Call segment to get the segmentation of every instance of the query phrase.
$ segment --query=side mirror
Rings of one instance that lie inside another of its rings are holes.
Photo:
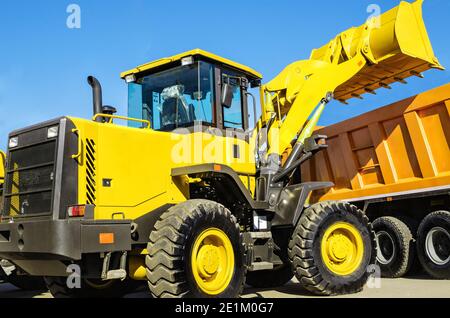
[[[102,113],[105,114],[109,115],[113,115],[118,112],[117,111],[116,108],[111,106],[106,105],[102,106]]]
[[[224,83],[222,84],[221,101],[223,106],[229,108],[231,108],[232,104],[232,101],[234,96],[234,92],[233,92],[235,88],[234,86],[228,83]]]

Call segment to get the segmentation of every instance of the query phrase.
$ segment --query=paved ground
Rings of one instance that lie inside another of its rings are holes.
[[[370,288],[366,287],[363,292],[352,295],[338,296],[341,297],[372,298],[386,297],[385,298],[409,297],[430,298],[450,298],[450,281],[436,280],[424,276],[420,277],[395,279],[381,279],[381,288]],[[285,286],[279,288],[267,290],[261,289],[255,289],[249,288],[244,291],[243,297],[248,298],[258,297],[267,298],[291,298],[295,297],[299,298],[310,297],[314,297],[309,293],[300,287],[301,286],[293,281]],[[48,292],[25,292],[20,290],[9,284],[2,284],[0,287],[0,298],[52,298]],[[148,298],[149,294],[145,291],[127,295],[127,298]]]

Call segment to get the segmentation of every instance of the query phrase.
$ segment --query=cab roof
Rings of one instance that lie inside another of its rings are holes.
[[[198,56],[218,62],[243,72],[252,78],[262,79],[262,75],[258,72],[247,66],[240,64],[206,51],[199,49],[195,49],[186,52],[169,57],[164,58],[141,65],[135,68],[125,72],[121,73],[121,78],[124,78],[129,75],[141,73],[153,69],[158,68],[167,64],[179,61],[183,58],[190,56]]]

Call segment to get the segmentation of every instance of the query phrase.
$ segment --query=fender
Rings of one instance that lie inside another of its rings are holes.
[[[278,202],[276,208],[276,213],[272,223],[272,227],[281,226],[296,226],[301,215],[308,197],[312,191],[332,187],[335,185],[331,182],[307,182],[289,186],[282,189],[278,198]]]
[[[181,176],[185,175],[194,178],[209,178],[213,177],[225,187],[235,194],[238,199],[248,205],[252,210],[264,210],[268,208],[268,202],[255,201],[249,191],[242,182],[235,170],[228,166],[219,164],[201,164],[199,165],[189,166],[172,169],[171,173],[172,177]]]

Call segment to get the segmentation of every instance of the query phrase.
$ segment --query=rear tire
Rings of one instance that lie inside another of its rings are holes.
[[[417,249],[419,260],[426,272],[435,278],[442,279],[450,279],[450,212],[446,211],[437,211],[426,216],[421,223],[418,230]]]
[[[148,284],[151,293],[154,297],[169,298],[231,298],[238,297],[242,292],[245,280],[246,267],[244,265],[244,253],[240,229],[236,219],[228,209],[218,203],[206,200],[197,199],[183,202],[171,208],[161,216],[150,236],[146,260]]]
[[[0,265],[0,277],[5,283],[9,283],[20,289],[27,291],[35,291],[46,290],[46,285],[43,278],[38,276],[20,275],[17,274],[17,267],[11,264],[8,266],[13,266],[15,267],[9,275],[7,275],[3,267]]]
[[[6,277],[6,281],[16,287],[26,291],[32,291],[47,290],[46,285],[44,279],[38,276],[18,275],[15,271]]]
[[[378,242],[377,257],[378,265],[380,266],[382,277],[393,278],[397,278],[401,277],[408,272],[415,258],[415,252],[413,246],[413,237],[410,228],[402,221],[394,217],[380,217],[373,222],[373,226]]]
[[[322,295],[332,295],[353,293],[361,291],[367,280],[369,274],[367,270],[368,266],[375,263],[376,245],[375,235],[367,217],[362,211],[347,203],[337,202],[321,202],[306,209],[302,214],[289,243],[289,256],[296,276],[305,289],[315,294]],[[331,256],[336,258],[331,262]]]
[[[282,286],[291,281],[294,275],[290,264],[283,264],[272,270],[253,271],[247,273],[246,282],[249,285],[256,288],[270,288]]]

